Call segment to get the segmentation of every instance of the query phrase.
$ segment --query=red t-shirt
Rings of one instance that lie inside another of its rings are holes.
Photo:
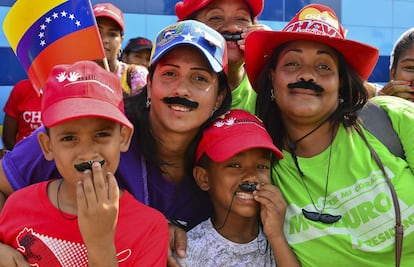
[[[18,124],[18,133],[16,139],[16,143],[25,137],[31,134],[36,129],[41,126],[41,97],[33,87],[29,80],[22,80],[15,84],[14,88],[12,90],[3,110],[8,116],[13,118],[17,120]]]
[[[87,267],[87,251],[80,232],[77,219],[69,221],[66,217],[73,217],[74,215],[65,214],[65,218],[48,198],[47,191],[48,182],[41,182],[21,189],[10,195],[0,215],[0,241],[15,248],[25,256],[27,261],[34,266],[68,266]],[[139,266],[166,267],[169,237],[169,232],[166,218],[160,212],[137,201],[131,194],[124,190],[119,203],[119,212],[115,235],[115,245],[117,252],[119,267]]]

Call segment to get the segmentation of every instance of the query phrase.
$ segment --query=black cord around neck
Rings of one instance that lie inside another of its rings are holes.
[[[310,193],[309,189],[306,183],[305,184],[304,174],[301,169],[299,165],[297,157],[295,153],[296,145],[299,142],[322,126],[327,120],[328,122],[329,117],[311,131],[299,139],[294,143],[288,145],[291,154],[294,161],[296,167],[300,175],[301,180],[307,193],[310,200],[316,212],[311,212],[307,210],[303,209],[302,210],[304,217],[310,220],[329,224],[334,223],[341,219],[342,215],[334,215],[326,213],[323,213],[326,203],[328,188],[329,181],[331,160],[332,154],[332,150],[334,135],[334,127],[331,127],[330,132],[330,138],[328,162],[327,172],[325,180],[325,188],[323,206],[321,209],[318,208]]]
[[[303,173],[299,166],[297,156],[295,152],[297,147],[296,145],[301,141],[313,133],[325,124],[331,117],[330,115],[328,118],[327,118],[318,125],[313,129],[309,132],[294,142],[291,142],[290,139],[289,135],[288,137],[288,147],[289,151],[291,154],[294,161],[296,167],[301,177],[303,177],[304,174]]]
[[[59,182],[57,189],[56,198],[57,202],[57,206],[58,210],[61,215],[63,219],[68,220],[76,220],[77,218],[77,216],[75,215],[71,216],[67,216],[64,211],[62,211],[60,207],[59,194],[64,181],[63,177]]]

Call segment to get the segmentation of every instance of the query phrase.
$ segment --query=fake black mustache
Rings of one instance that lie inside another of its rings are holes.
[[[91,160],[92,161],[88,161],[77,164],[74,165],[75,169],[80,172],[85,172],[83,171],[90,169],[88,170],[92,170],[92,164],[95,162]],[[105,160],[101,160],[103,161],[98,161],[101,165],[102,166],[105,162]]]
[[[298,81],[300,82],[290,83],[286,86],[290,89],[295,88],[300,88],[312,90],[318,93],[324,91],[323,87],[322,87],[315,83],[311,82],[303,81]]]
[[[169,104],[176,104],[185,106],[191,108],[197,108],[199,104],[196,102],[191,101],[185,98],[177,97],[166,97],[164,98],[163,99],[164,103]]]
[[[233,33],[226,32],[222,33],[223,36],[226,41],[234,41],[238,42],[237,41],[242,39],[241,35],[241,31],[240,33]]]

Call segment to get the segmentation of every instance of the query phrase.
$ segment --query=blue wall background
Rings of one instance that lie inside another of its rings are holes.
[[[259,18],[260,22],[268,25],[275,30],[280,30],[296,13],[302,7],[310,3],[319,3],[328,5],[334,10],[340,18],[344,27],[348,29],[348,38],[375,46],[380,49],[380,58],[374,71],[368,80],[374,82],[385,83],[388,79],[388,71],[389,57],[394,41],[407,29],[414,26],[413,20],[414,0],[321,0],[317,1],[299,0],[265,0],[264,10]],[[175,3],[179,0],[109,0],[105,1],[91,0],[92,4],[103,2],[112,2],[124,12],[126,27],[124,45],[131,37],[144,36],[152,40],[160,29],[176,21],[174,10]],[[5,37],[3,31],[0,31],[0,124],[2,124],[4,116],[2,109],[12,87],[18,81],[27,77],[19,62],[18,62]],[[16,0],[0,0],[0,23],[2,26],[5,15]]]

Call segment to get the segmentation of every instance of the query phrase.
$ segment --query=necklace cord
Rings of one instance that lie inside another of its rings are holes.
[[[259,229],[258,234],[256,238],[257,241],[258,251],[260,255],[264,256],[269,248],[269,243],[266,237],[266,240],[265,238],[266,244],[265,249],[263,253],[262,254],[260,244],[262,240],[259,240],[260,234],[260,228],[262,228],[263,229],[261,221],[259,216]],[[212,222],[213,226],[217,231],[222,229],[225,225],[228,219],[231,209],[236,192],[235,191],[232,198],[228,209],[226,215],[225,219],[223,223],[220,227],[215,227],[214,224],[214,219],[212,216]]]
[[[325,185],[324,200],[322,209],[318,208],[315,203],[315,201],[314,201],[307,185],[305,182],[303,173],[302,172],[301,178],[302,182],[315,209],[316,210],[320,213],[321,213],[324,211],[326,204],[327,194],[329,181],[330,171],[331,158],[332,154],[332,149],[333,133],[334,131],[332,127],[331,132],[331,136],[329,152],[326,177],[325,181]]]
[[[402,251],[403,240],[404,230],[401,224],[401,214],[400,207],[397,195],[394,187],[389,177],[379,156],[373,148],[369,143],[359,124],[353,126],[357,132],[362,138],[370,151],[371,155],[380,169],[384,176],[391,193],[394,209],[396,222],[395,225],[395,253],[396,267],[400,267],[400,262]]]
[[[329,181],[330,167],[332,152],[332,145],[334,129],[335,128],[331,127],[331,131],[330,136],[331,134],[330,146],[329,150],[328,167],[326,176],[325,189],[324,197],[324,201],[322,209],[318,209],[310,193],[309,189],[306,184],[304,180],[304,174],[299,165],[296,153],[295,152],[296,148],[296,144],[298,143],[313,133],[317,130],[328,121],[331,117],[330,115],[328,118],[327,118],[309,132],[294,142],[289,142],[290,138],[288,136],[288,147],[291,155],[294,161],[296,167],[300,175],[303,184],[312,203],[312,204],[316,210],[320,213],[324,211],[326,203],[327,192],[328,186]]]
[[[225,225],[228,219],[231,209],[235,195],[236,194],[233,194],[229,207],[227,211],[226,216],[224,220],[224,221],[220,227],[214,227],[214,221],[215,221],[214,217],[212,217],[212,221],[213,227],[217,230],[221,230]]]
[[[60,206],[59,195],[61,188],[63,184],[64,179],[61,179],[58,185],[57,191],[56,195],[57,207],[59,211],[59,212],[63,218],[63,219],[68,220],[76,220],[77,218],[77,216],[76,215],[71,217],[66,216],[64,212],[61,210]]]
[[[297,147],[296,145],[304,139],[313,133],[325,124],[331,117],[330,115],[328,118],[327,118],[318,125],[316,127],[294,142],[292,142],[291,143],[290,138],[287,134],[288,142],[288,147],[290,154],[291,154],[294,161],[296,167],[301,177],[305,176],[304,175],[303,172],[299,166],[297,157],[296,152],[295,153]]]

